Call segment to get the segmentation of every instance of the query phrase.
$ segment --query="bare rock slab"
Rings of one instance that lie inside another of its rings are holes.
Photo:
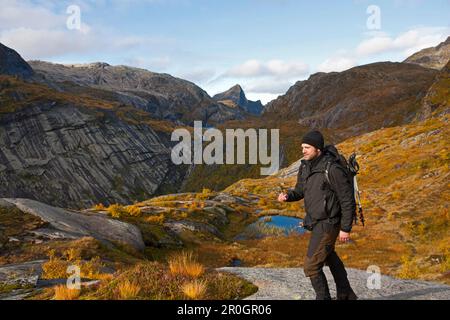
[[[49,223],[51,227],[70,237],[75,238],[87,236],[91,236],[101,241],[112,242],[120,242],[129,245],[137,250],[143,250],[145,246],[140,230],[135,226],[131,224],[116,220],[97,214],[86,214],[76,211],[71,211],[61,208],[51,206],[34,200],[21,198],[3,198],[3,200],[13,204],[22,211],[39,217],[44,221]]]

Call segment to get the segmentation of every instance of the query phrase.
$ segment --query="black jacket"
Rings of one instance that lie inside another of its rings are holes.
[[[306,215],[304,222],[305,227],[309,229],[313,227],[318,221],[327,220],[333,224],[340,223],[340,229],[346,232],[350,232],[352,228],[353,217],[356,213],[356,206],[352,184],[347,175],[342,167],[335,163],[334,158],[325,151],[317,158],[310,161],[302,160],[297,177],[297,182],[294,188],[288,191],[288,202],[304,199]],[[324,172],[328,161],[332,163],[329,172],[330,185],[328,184]]]

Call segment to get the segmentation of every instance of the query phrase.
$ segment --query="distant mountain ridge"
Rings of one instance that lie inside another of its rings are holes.
[[[100,62],[85,64],[62,65],[41,61],[28,61],[36,74],[35,80],[50,86],[60,91],[78,93],[112,101],[118,101],[124,104],[131,105],[152,114],[154,118],[172,121],[176,123],[190,125],[195,120],[201,120],[205,123],[211,124],[223,122],[227,120],[244,119],[245,113],[241,108],[230,108],[213,100],[205,91],[191,82],[162,73],[156,73],[143,69],[125,66],[114,66]]]

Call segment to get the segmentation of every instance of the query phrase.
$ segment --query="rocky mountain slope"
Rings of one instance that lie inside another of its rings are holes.
[[[426,95],[422,101],[422,108],[418,115],[418,119],[425,119],[431,117],[435,117],[449,112],[450,106],[450,59],[436,77],[432,85],[429,89]]]
[[[256,101],[251,101],[247,99],[243,90],[240,85],[235,85],[228,90],[224,92],[214,95],[213,99],[224,104],[231,106],[238,106],[248,112],[252,114],[258,115],[262,112],[263,106],[260,100]]]
[[[439,44],[438,46],[424,49],[412,55],[403,61],[405,63],[410,63],[420,65],[424,67],[440,70],[445,66],[450,59],[450,36],[445,41]]]
[[[78,94],[87,95],[91,97],[105,99],[133,106],[150,113],[154,118],[168,120],[181,124],[192,124],[192,120],[201,120],[205,123],[211,124],[233,119],[243,119],[246,113],[240,108],[231,108],[215,101],[202,89],[189,81],[174,77],[168,74],[157,73],[142,69],[125,66],[114,66],[104,63],[97,63],[73,65],[63,65],[40,61],[28,61],[36,74],[35,80],[48,85],[58,90]]]
[[[421,100],[432,83],[437,71],[412,64],[381,62],[352,68],[343,72],[321,73],[314,74],[307,80],[298,82],[288,90],[286,94],[267,104],[263,112],[263,118],[280,119],[290,119],[294,118],[302,125],[315,128],[331,128],[341,133],[343,138],[353,136],[385,127],[407,123],[412,120],[420,108]]]

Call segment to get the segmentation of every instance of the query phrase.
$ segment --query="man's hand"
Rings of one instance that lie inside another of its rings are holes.
[[[340,241],[345,243],[349,241],[350,239],[350,233],[344,232],[345,231],[340,231],[339,235],[339,239]]]
[[[278,201],[280,202],[284,202],[287,201],[288,197],[289,196],[285,193],[280,193],[278,197]]]

